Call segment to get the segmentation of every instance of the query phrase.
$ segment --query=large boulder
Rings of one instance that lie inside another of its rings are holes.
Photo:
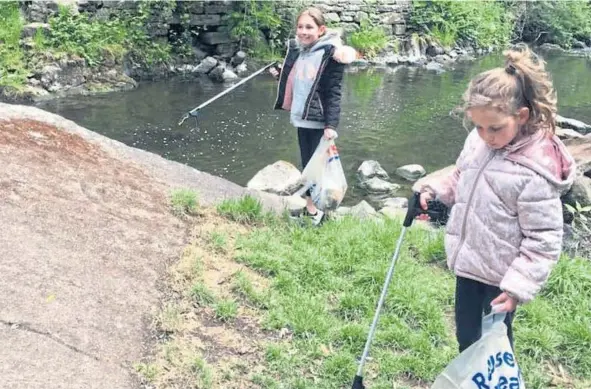
[[[300,185],[301,173],[294,165],[288,162],[281,160],[267,166],[258,172],[247,184],[247,188],[283,195],[290,195],[296,191]]]

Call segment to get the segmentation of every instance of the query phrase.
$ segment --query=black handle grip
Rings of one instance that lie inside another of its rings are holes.
[[[414,219],[421,214],[427,214],[431,220],[444,223],[447,221],[448,209],[444,204],[436,200],[431,200],[427,201],[427,210],[422,209],[420,202],[420,193],[414,192],[408,202],[408,209],[403,224],[404,227],[410,227]]]

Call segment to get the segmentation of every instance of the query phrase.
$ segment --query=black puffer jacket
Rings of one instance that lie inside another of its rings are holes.
[[[338,127],[340,116],[341,94],[341,88],[345,66],[345,64],[352,62],[355,57],[355,51],[351,47],[345,46],[336,47],[331,45],[322,48],[324,51],[319,69],[310,92],[306,100],[305,107],[302,119],[313,121],[323,122],[325,127],[335,129]],[[289,43],[287,53],[283,63],[279,79],[279,84],[277,97],[274,108],[281,110],[285,96],[287,80],[298,58],[300,51],[296,41],[292,39]]]

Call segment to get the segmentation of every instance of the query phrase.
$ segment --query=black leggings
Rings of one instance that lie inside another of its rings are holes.
[[[483,313],[487,314],[491,312],[491,308],[490,303],[503,292],[499,288],[479,282],[474,280],[461,277],[457,277],[456,283],[455,306],[456,334],[459,345],[459,351],[461,352],[480,339],[482,335],[482,321]],[[513,338],[512,323],[515,312],[507,312],[505,320],[508,331],[508,337],[513,348]]]
[[[318,129],[302,128],[298,127],[298,140],[300,149],[301,157],[301,162],[302,170],[305,168],[315,151],[324,133],[324,129]],[[310,190],[306,191],[306,196],[309,197],[311,196]]]

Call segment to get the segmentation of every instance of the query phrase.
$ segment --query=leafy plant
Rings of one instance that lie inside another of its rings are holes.
[[[101,22],[91,20],[88,15],[80,13],[74,13],[71,7],[66,5],[60,5],[56,16],[50,18],[49,23],[51,27],[47,39],[47,44],[54,49],[68,53],[78,55],[86,60],[89,66],[94,67],[99,65],[104,57],[105,52],[113,52],[122,53],[126,34],[124,27],[119,19],[115,19]]]
[[[383,27],[373,25],[368,19],[363,19],[360,24],[360,30],[357,31],[351,34],[348,39],[349,44],[359,51],[365,56],[369,58],[375,57],[380,51],[386,47],[388,40]]]
[[[587,214],[591,213],[591,206],[582,206],[577,200],[574,207],[565,203],[565,206],[567,209],[573,216],[572,226],[574,230],[583,229],[588,233],[591,234],[591,228],[589,225],[589,220]]]
[[[462,39],[480,47],[486,47],[492,45],[502,45],[510,41],[513,24],[513,14],[502,2],[490,1],[427,1],[413,0],[413,12],[411,16],[411,23],[415,29],[426,33],[436,39],[444,46],[452,46],[457,40]]]

